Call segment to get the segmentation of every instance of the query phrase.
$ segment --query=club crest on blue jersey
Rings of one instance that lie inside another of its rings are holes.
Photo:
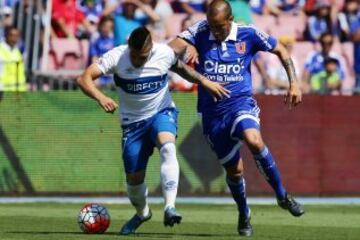
[[[246,42],[237,42],[239,43],[235,43],[235,48],[237,53],[242,54],[244,54],[246,51]]]

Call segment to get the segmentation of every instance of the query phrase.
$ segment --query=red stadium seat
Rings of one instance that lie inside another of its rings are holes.
[[[269,15],[262,16],[256,15],[251,16],[253,17],[254,25],[261,30],[269,34],[272,34],[272,30],[275,26],[276,22],[274,17]]]
[[[41,61],[41,71],[49,71],[56,70],[57,68],[57,64],[55,54],[53,52],[49,52],[48,56],[47,57],[47,61],[45,64],[41,59],[40,63]]]
[[[300,69],[300,73],[304,72],[303,71],[306,59],[309,53],[315,50],[315,47],[313,43],[309,42],[296,42],[294,46],[293,51],[291,55],[295,57],[298,62]]]
[[[275,36],[276,37],[278,37],[286,35],[294,37],[296,39],[302,39],[302,37],[305,27],[305,19],[301,16],[294,16],[285,15],[278,17],[276,20],[276,24],[275,26],[271,28],[271,34]]]
[[[55,69],[60,70],[58,69],[65,70],[80,70],[85,68],[88,62],[89,48],[89,44],[87,40],[69,39],[57,38],[51,40],[50,45],[50,51],[49,56],[53,55],[55,58]]]
[[[90,54],[89,56],[90,52],[89,54],[90,46],[90,42],[88,40],[84,39],[82,40],[80,40],[80,47],[82,62],[86,65],[84,66],[88,65],[89,62],[90,64],[90,58],[89,60]]]

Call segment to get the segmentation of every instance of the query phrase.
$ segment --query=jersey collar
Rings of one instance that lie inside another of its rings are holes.
[[[4,41],[2,42],[1,43],[6,50],[9,51],[11,51],[15,48],[11,48],[11,46]]]
[[[233,23],[232,21],[231,28],[229,35],[227,37],[223,42],[226,42],[230,40],[235,41],[236,41],[237,37],[237,25],[234,21]],[[212,33],[210,31],[209,40],[216,40]]]

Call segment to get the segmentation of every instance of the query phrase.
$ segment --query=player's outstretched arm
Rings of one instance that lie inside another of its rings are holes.
[[[97,88],[94,82],[95,80],[101,76],[102,76],[102,72],[96,64],[91,64],[77,80],[77,82],[79,86],[86,95],[96,100],[103,109],[108,113],[112,113],[117,109],[118,105],[114,100],[110,98],[105,95],[98,89]]]
[[[198,63],[198,53],[195,47],[191,44],[184,40],[184,39],[177,37],[168,43],[168,47],[169,46],[173,49],[177,56],[180,56],[181,54],[185,54],[186,58],[186,62],[194,63]]]
[[[220,84],[209,80],[205,77],[190,67],[180,60],[178,60],[171,68],[171,70],[178,74],[185,79],[193,83],[199,84],[203,86],[209,93],[213,98],[215,102],[216,101],[219,100],[225,97],[230,97],[230,91],[226,89]]]
[[[276,54],[279,58],[281,60],[282,64],[286,71],[288,77],[289,83],[289,88],[285,97],[284,102],[289,104],[289,108],[290,108],[299,104],[302,100],[302,94],[300,88],[295,71],[295,68],[292,60],[286,48],[280,43],[278,43],[276,47],[272,50],[272,53]]]

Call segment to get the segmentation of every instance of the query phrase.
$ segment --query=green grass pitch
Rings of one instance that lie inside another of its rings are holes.
[[[172,228],[165,228],[162,222],[163,214],[161,205],[151,205],[153,212],[153,218],[141,226],[135,236],[127,237],[116,235],[122,225],[134,212],[130,205],[105,205],[111,216],[111,226],[105,234],[97,235],[90,235],[81,233],[76,222],[76,216],[82,204],[35,203],[33,204],[0,204],[0,240],[17,239],[55,240],[72,239],[183,239],[189,240],[194,239],[240,239],[236,231],[237,213],[235,205],[177,205],[178,210],[183,214],[183,223]],[[252,209],[252,222],[254,229],[254,236],[249,239],[304,240],[331,239],[335,240],[350,239],[356,240],[360,239],[360,205],[341,206],[321,205],[306,206],[307,213],[302,218],[295,218],[285,211],[280,209],[276,206],[264,206],[254,205]]]

